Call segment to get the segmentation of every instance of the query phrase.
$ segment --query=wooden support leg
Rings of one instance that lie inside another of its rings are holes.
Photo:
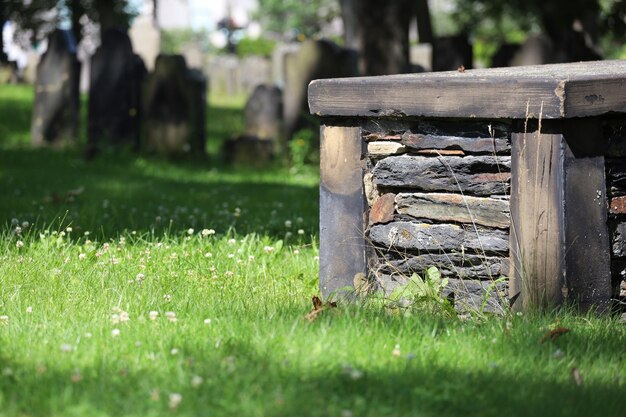
[[[365,246],[363,217],[366,205],[363,189],[363,169],[360,165],[364,150],[359,127],[321,126],[320,219],[320,288],[323,296],[327,298],[353,285],[355,275],[366,272]]]
[[[595,122],[566,122],[549,124],[545,130],[512,134],[511,233],[511,269],[510,296],[516,310],[554,307],[568,301],[576,302],[583,310],[593,308],[604,311],[608,308],[610,300],[610,248],[608,231],[604,161],[601,150],[603,138]]]

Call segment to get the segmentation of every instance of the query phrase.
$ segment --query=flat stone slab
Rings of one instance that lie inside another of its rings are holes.
[[[396,196],[397,212],[416,218],[423,218],[444,221],[451,221],[463,223],[473,223],[491,227],[506,228],[510,227],[510,212],[508,200],[479,197],[465,196],[460,194],[440,193],[401,193]]]
[[[386,187],[398,187],[416,189],[422,191],[438,191],[461,192],[482,196],[486,196],[498,194],[507,194],[509,187],[508,182],[510,178],[510,156],[497,157],[491,156],[470,156],[464,157],[448,156],[434,157],[401,155],[388,157],[378,162],[373,171],[373,181],[376,185]]]

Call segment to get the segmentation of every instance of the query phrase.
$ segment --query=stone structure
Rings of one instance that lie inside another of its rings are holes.
[[[141,106],[140,107],[141,85],[146,74],[146,69],[140,57],[133,53],[130,40],[126,32],[116,29],[110,29],[103,34],[102,43],[93,56],[91,62],[89,98],[88,125],[88,143],[87,156],[93,155],[101,145],[116,145],[129,144],[136,148],[139,142]]]
[[[142,147],[147,151],[165,154],[188,152],[196,154],[204,154],[205,148],[205,124],[207,83],[205,78],[198,70],[189,70],[182,55],[159,55],[157,59],[154,72],[149,75],[145,84],[143,104],[145,112],[145,118]]]
[[[302,116],[308,114],[307,99],[307,86],[313,79],[337,77],[349,77],[358,75],[358,53],[353,50],[342,48],[327,40],[308,40],[303,43],[296,53],[285,55],[285,85],[283,91],[283,106],[285,137],[288,139],[299,129],[307,126],[306,119]]]
[[[37,67],[37,73],[35,87],[35,96],[31,129],[33,145],[49,145],[58,146],[76,141],[79,115],[79,85],[80,65],[76,56],[76,46],[75,41],[70,31],[55,30],[49,37],[47,50],[41,58]]]
[[[262,84],[256,87],[246,104],[244,113],[245,123],[245,135],[228,140],[224,145],[223,152],[224,159],[229,162],[240,165],[248,165],[261,166],[269,162],[283,148],[282,109],[282,91],[274,85]]]
[[[256,87],[247,102],[244,110],[245,124],[245,132],[246,136],[256,137],[261,140],[267,140],[275,142],[279,142],[282,134],[282,93],[280,89],[274,85],[262,84]]]
[[[454,293],[455,308],[485,307],[490,311],[504,310],[511,303],[514,309],[549,308],[568,302],[585,309],[609,310],[611,297],[626,296],[626,165],[622,160],[626,153],[626,61],[601,61],[596,62],[362,78],[313,81],[308,89],[311,112],[322,118],[320,205],[320,286],[326,297],[366,277],[387,292],[406,280],[411,273],[423,274],[432,265],[451,278],[446,292]]]
[[[271,83],[271,62],[266,58],[255,56],[251,56],[243,58],[239,58],[233,55],[219,55],[210,57],[208,61],[208,68],[207,73],[210,74],[210,89],[217,94],[227,95],[231,96],[235,95],[247,95],[251,94],[257,85]]]

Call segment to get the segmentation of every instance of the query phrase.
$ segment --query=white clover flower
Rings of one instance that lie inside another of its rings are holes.
[[[187,231],[188,236],[189,235],[193,235],[194,231],[194,229],[193,228],[189,228]]]
[[[165,315],[168,320],[169,321],[174,323],[178,321],[177,320],[176,313],[171,311],[169,311],[165,313]]]
[[[227,271],[223,274],[227,277],[231,277],[235,274],[231,271]]]
[[[68,226],[69,227],[65,227],[67,228],[65,229],[67,233],[71,233],[73,231],[72,227]]]
[[[17,225],[14,229],[14,233],[18,235],[21,234],[22,228],[18,226]]]
[[[263,250],[267,253],[269,254],[270,253],[274,251],[274,247],[270,246],[264,246]]]
[[[196,387],[200,386],[203,382],[203,378],[199,376],[195,375],[197,376],[193,376],[191,382],[192,387],[196,388]]]
[[[5,315],[0,315],[0,325],[8,325],[9,321],[9,316]]]
[[[392,352],[392,355],[396,357],[399,357],[401,354],[400,344],[396,344]]]
[[[205,257],[210,258],[213,256],[212,253],[208,252],[204,254]]]
[[[111,320],[113,324],[119,324],[120,322],[120,315],[118,314],[112,314],[111,316]]]
[[[136,276],[136,282],[139,284],[141,284],[145,278],[145,275],[142,273],[138,273]]]
[[[292,223],[291,220],[286,220],[284,223],[284,224],[286,228],[290,228],[292,227]]]
[[[22,222],[22,225],[21,225],[23,229],[27,229],[30,225],[28,221],[26,221]]]
[[[89,236],[90,235],[90,231],[85,231],[84,234],[84,236]]]
[[[211,325],[211,320],[212,319],[208,318],[204,320],[204,324],[208,326]]]
[[[295,220],[299,223],[303,223],[303,218],[301,217],[299,217]]]
[[[119,315],[119,320],[121,323],[125,323],[129,321],[130,321],[129,313],[125,311],[121,311]]]
[[[287,232],[285,235],[285,239],[286,237],[287,239],[292,237],[292,233],[291,232]]]
[[[178,354],[179,353],[179,349],[177,348],[172,348],[170,352],[171,355],[174,356]]]
[[[80,261],[81,260],[85,260],[87,257],[88,256],[84,253],[80,253],[78,257]]]
[[[24,245],[23,241],[20,240],[16,242],[16,247],[19,249],[23,247]]]
[[[60,349],[61,352],[66,353],[70,352],[73,350],[73,346],[69,344],[61,344]]]
[[[230,259],[234,258],[235,255],[231,253],[226,256]]]
[[[90,332],[86,332],[84,335],[85,338],[90,338],[94,335]]]
[[[306,232],[302,229],[298,229],[297,233],[299,234],[297,235],[304,235],[305,233]]]
[[[170,393],[169,396],[169,407],[170,409],[174,409],[178,407],[182,401],[183,397],[180,393]]]
[[[16,218],[12,218],[11,223],[14,227],[15,226],[19,224],[19,220]]]
[[[228,244],[232,244],[230,245],[236,244],[236,239],[231,238],[231,239],[228,240]]]
[[[172,296],[170,294],[167,294],[163,295],[163,297],[164,301],[169,302],[171,300]]]
[[[248,261],[252,261],[256,258],[252,255],[249,255],[248,257]]]
[[[117,337],[120,336],[120,332],[121,333],[119,329],[118,328],[114,328],[111,332],[111,336],[113,337]]]
[[[26,309],[26,313],[27,313],[31,314],[33,311],[33,310],[32,306],[28,306]]]
[[[293,250],[293,254],[296,255],[300,254],[300,251],[298,249],[294,249],[296,250]]]
[[[157,319],[159,314],[159,312],[157,311],[150,311],[148,315],[149,315],[149,319],[153,321]]]

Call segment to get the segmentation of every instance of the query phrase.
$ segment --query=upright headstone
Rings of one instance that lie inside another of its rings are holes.
[[[280,89],[274,85],[262,84],[256,87],[247,102],[245,108],[245,134],[262,140],[279,141],[282,133],[282,93]]]
[[[126,32],[116,29],[108,29],[103,36],[102,43],[93,56],[91,63],[89,108],[88,121],[88,143],[87,156],[92,155],[102,144],[113,145],[130,144],[137,148],[139,142],[140,122],[140,101],[141,85],[146,73],[145,65],[139,56],[133,53],[130,40]]]
[[[37,65],[34,103],[31,130],[33,144],[38,146],[47,145],[59,146],[76,141],[79,115],[79,92],[78,88],[80,71],[80,65],[76,57],[76,43],[70,31],[55,30],[49,37],[48,47]]]
[[[132,42],[133,49],[144,61],[148,71],[152,71],[154,67],[156,58],[160,51],[161,34],[155,23],[153,16],[144,14],[137,17],[133,23],[129,31],[129,35]]]
[[[145,84],[143,104],[145,112],[143,143],[142,148],[149,152],[165,154],[188,152],[196,154],[203,154],[205,146],[205,121],[207,81],[203,74],[196,70],[188,69],[184,57],[180,55],[162,55],[157,56],[155,71],[148,76]]]
[[[282,147],[282,92],[278,87],[268,84],[261,84],[256,87],[246,104],[244,113],[245,123],[245,132],[242,136],[231,138],[224,143],[222,150],[223,157],[226,161],[237,165],[256,166],[261,166],[269,162]]]
[[[349,77],[358,75],[358,54],[355,50],[342,48],[327,40],[310,40],[303,43],[297,52],[286,56],[285,67],[285,82],[283,100],[284,106],[283,110],[284,118],[285,137],[289,139],[298,129],[307,126],[306,121],[308,117],[307,92],[308,84],[315,79],[341,77]]]
[[[197,70],[204,71],[206,67],[206,55],[198,43],[194,42],[190,42],[183,46],[182,50],[182,54],[185,59],[188,68]]]

